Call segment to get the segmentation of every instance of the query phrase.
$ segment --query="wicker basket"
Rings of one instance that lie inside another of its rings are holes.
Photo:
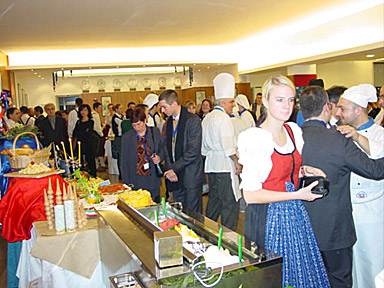
[[[42,155],[36,156],[32,155],[34,154],[28,155],[17,155],[16,152],[16,143],[18,139],[22,136],[30,134],[31,135],[35,138],[37,146],[37,150],[40,150],[40,147],[39,142],[37,137],[34,133],[30,132],[24,132],[19,134],[18,134],[14,140],[13,145],[12,151],[15,156],[7,158],[9,159],[10,165],[12,169],[22,169],[26,167],[28,163],[32,161],[38,164],[48,161],[50,154],[50,153]]]

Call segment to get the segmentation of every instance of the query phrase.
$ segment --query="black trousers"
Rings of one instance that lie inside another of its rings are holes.
[[[207,205],[206,214],[207,217],[217,222],[219,216],[221,216],[221,223],[228,228],[234,231],[237,229],[239,209],[239,202],[237,202],[233,193],[231,177],[229,172],[227,173],[208,173],[209,181],[209,197]]]
[[[192,210],[201,214],[202,212],[202,187],[200,186],[196,188],[186,188],[173,190],[173,197],[174,201],[183,203],[183,206],[187,207]]]
[[[353,261],[352,252],[352,247],[342,249],[325,251],[321,251],[321,252],[327,272],[330,283],[332,288],[341,288],[352,287],[352,259]]]

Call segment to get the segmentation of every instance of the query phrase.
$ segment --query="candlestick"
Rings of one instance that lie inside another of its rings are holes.
[[[65,147],[63,140],[61,143],[63,148],[65,158],[66,162],[67,160],[68,162],[67,155]]]
[[[78,141],[78,150],[79,156],[78,154],[79,164],[80,166],[81,162],[81,143],[82,142]]]
[[[70,148],[71,157],[74,161],[73,149],[72,142],[72,138],[69,138]]]
[[[61,234],[65,232],[65,218],[64,209],[64,205],[56,205],[55,207],[54,205],[55,215],[55,226],[57,234]]]

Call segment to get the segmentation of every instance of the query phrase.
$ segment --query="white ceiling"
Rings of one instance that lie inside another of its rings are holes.
[[[20,51],[62,49],[173,46],[202,45],[224,44],[285,24],[315,12],[357,0],[324,0],[320,1],[294,0],[289,1],[273,0],[94,0],[0,0],[0,51],[6,53]]]
[[[357,5],[363,1],[375,2],[375,0],[324,0],[320,1],[294,0],[289,1],[275,0],[118,0],[0,0],[0,51],[6,53],[26,51],[104,48],[128,48],[141,47],[219,45],[230,43],[283,26],[312,15],[319,11],[327,12],[345,5]],[[352,60],[363,59],[370,49],[363,49],[359,53],[344,54],[343,60]],[[254,48],[255,55],[261,47],[275,44],[259,42]],[[107,63],[100,60],[101,66],[110,66],[125,62],[121,61]],[[74,69],[81,66],[60,65],[59,58],[56,67],[70,67]],[[188,62],[179,61],[171,65],[184,65]],[[316,33],[310,41],[323,36]],[[211,59],[217,64],[226,60]],[[383,54],[383,48],[375,52]],[[301,40],[305,43],[308,35]],[[181,59],[189,59],[189,54]],[[269,69],[265,66],[261,65],[262,69]],[[202,61],[207,66],[209,61]],[[296,64],[290,61],[289,65]]]

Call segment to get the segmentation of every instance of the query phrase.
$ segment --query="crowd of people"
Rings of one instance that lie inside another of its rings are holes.
[[[280,75],[269,77],[251,106],[246,95],[235,95],[235,78],[226,72],[216,76],[213,82],[215,102],[205,98],[198,106],[190,100],[183,106],[176,90],[166,90],[159,95],[152,93],[146,96],[142,104],[128,103],[126,109],[120,104],[108,105],[109,114],[102,125],[100,119],[101,103],[95,101],[92,108],[78,98],[73,111],[56,111],[54,103],[44,105],[45,118],[41,106],[34,107],[8,108],[6,125],[10,128],[19,123],[39,127],[42,145],[66,143],[70,136],[83,142],[83,155],[93,176],[104,168],[102,148],[106,135],[114,135],[113,156],[117,160],[121,182],[150,191],[154,201],[160,202],[161,177],[165,178],[167,192],[171,200],[181,202],[189,209],[201,213],[203,185],[208,185],[209,190],[206,216],[216,221],[221,217],[221,224],[233,230],[237,229],[239,211],[245,210],[245,237],[283,257],[283,286],[304,287],[353,287],[375,287],[374,279],[384,268],[383,210],[384,176],[384,87],[377,93],[376,88],[368,83],[348,88],[337,85],[325,91],[322,80],[302,90],[297,106],[296,88],[288,78]],[[330,183],[328,196],[312,193],[318,181],[304,187],[299,187],[299,178],[309,176],[325,177]]]

